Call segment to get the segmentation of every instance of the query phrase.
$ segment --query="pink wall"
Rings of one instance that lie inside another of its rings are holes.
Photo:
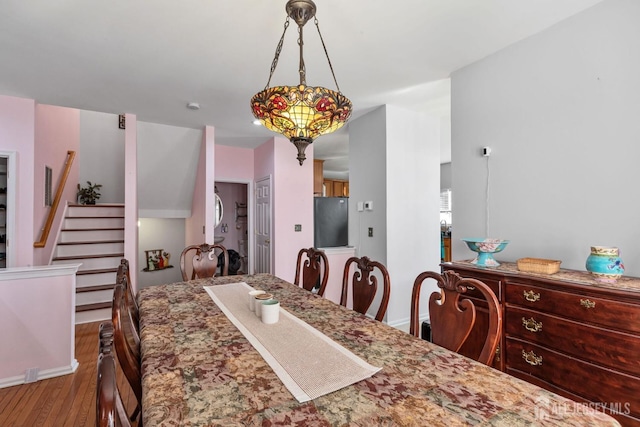
[[[216,180],[232,181],[236,180],[241,182],[254,180],[254,149],[243,148],[219,145],[215,145],[215,176]]]
[[[35,185],[33,190],[34,204],[34,239],[40,239],[42,229],[49,214],[50,207],[45,207],[44,203],[45,181],[45,166],[52,168],[52,190],[55,196],[65,164],[68,150],[75,151],[77,155],[72,166],[45,248],[35,248],[34,253],[34,265],[49,265],[57,237],[55,233],[59,228],[64,216],[64,208],[67,201],[75,203],[76,199],[79,165],[79,110],[47,105],[36,105],[35,123],[34,168],[34,181]]]
[[[313,246],[313,145],[309,146],[306,151],[307,159],[301,167],[297,160],[297,151],[294,145],[286,139],[277,137],[271,140],[256,149],[256,180],[272,173],[272,216],[273,220],[272,241],[272,273],[285,280],[293,281],[295,274],[295,269],[297,254],[301,248]],[[295,232],[293,228],[297,224],[302,225],[302,232]]]
[[[15,235],[13,241],[15,259],[8,258],[9,266],[28,266],[33,265],[34,261],[33,241],[35,241],[33,224],[34,206],[33,192],[34,186],[34,176],[33,172],[34,162],[35,104],[35,100],[4,96],[0,96],[0,151],[12,151],[17,153],[16,174],[16,186]]]
[[[77,363],[74,357],[74,322],[75,274],[77,266],[66,265],[2,270],[0,274],[0,334],[2,341],[0,348],[0,387],[23,383],[26,369],[39,368],[40,374],[39,379],[70,373],[76,369]]]
[[[138,282],[137,278],[139,269],[138,264],[138,226],[137,179],[137,116],[132,114],[125,114],[126,129],[125,130],[125,239],[125,243],[124,254],[130,264],[130,269],[133,289],[138,290]]]
[[[214,128],[207,125],[203,133],[201,147],[199,156],[192,202],[191,212],[191,216],[185,220],[185,247],[190,245],[199,244],[206,242],[212,243],[214,234],[214,226],[213,218],[208,218],[208,216],[214,217],[215,208],[213,195],[214,177],[214,172],[213,167],[215,159],[214,142]]]

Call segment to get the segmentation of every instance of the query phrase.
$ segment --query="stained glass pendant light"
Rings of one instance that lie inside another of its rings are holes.
[[[271,67],[269,79],[264,90],[254,95],[251,100],[252,113],[267,128],[285,136],[298,148],[298,162],[302,165],[305,159],[305,148],[319,136],[336,131],[346,123],[352,113],[352,102],[341,93],[315,16],[316,7],[312,0],[289,0],[286,5],[287,16],[283,33],[277,47]],[[337,90],[335,91],[322,87],[306,86],[306,71],[303,56],[303,27],[313,17],[325,52]],[[269,86],[278,61],[286,31],[289,25],[289,17],[298,24],[300,59],[299,68],[300,84],[296,86]]]

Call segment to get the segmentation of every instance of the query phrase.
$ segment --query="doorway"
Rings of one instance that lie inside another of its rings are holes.
[[[0,268],[5,268],[14,266],[15,259],[13,251],[14,245],[10,245],[10,237],[14,235],[15,223],[15,219],[14,214],[16,206],[15,201],[15,180],[14,180],[16,156],[16,152],[6,152],[0,151]]]
[[[249,183],[216,181],[215,186],[216,192],[222,202],[223,210],[222,219],[214,231],[214,241],[218,242],[224,246],[229,252],[230,258],[230,267],[234,265],[234,258],[239,256],[239,268],[236,274],[250,274],[252,270],[249,247],[250,234],[250,213],[248,195]]]

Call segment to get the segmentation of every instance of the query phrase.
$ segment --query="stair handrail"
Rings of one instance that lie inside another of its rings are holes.
[[[67,152],[67,157],[65,161],[65,165],[54,199],[44,226],[42,230],[41,236],[39,241],[34,242],[34,247],[39,248],[45,247],[52,225],[62,197],[62,194],[66,184],[76,152],[71,150]]]

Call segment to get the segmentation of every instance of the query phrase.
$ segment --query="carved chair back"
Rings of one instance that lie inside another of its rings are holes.
[[[298,254],[296,268],[296,273],[294,281],[295,285],[301,286],[308,291],[312,291],[315,286],[320,283],[318,294],[323,297],[327,283],[329,274],[329,267],[328,260],[324,252],[316,249],[312,247],[308,249],[301,249]]]
[[[183,280],[189,280],[187,264],[189,261],[191,269],[191,280],[199,278],[215,277],[218,267],[218,257],[215,252],[216,248],[222,252],[224,263],[222,269],[221,276],[228,276],[229,258],[228,251],[223,245],[217,244],[211,245],[204,243],[199,245],[192,245],[187,247],[182,251],[180,259],[180,266]]]
[[[128,419],[124,405],[117,387],[116,374],[116,365],[113,354],[110,350],[99,354],[97,361],[96,405],[96,425],[99,427],[130,427],[131,425]]]
[[[141,370],[140,361],[140,339],[131,322],[128,309],[125,303],[125,288],[121,285],[116,285],[114,289],[112,312],[113,336],[113,342],[118,360],[120,366],[137,399],[137,405],[130,419],[134,420],[140,412],[142,397]],[[122,279],[126,281],[126,276]]]
[[[464,297],[469,290],[478,290],[487,302],[489,319],[487,335],[482,347],[477,353],[479,362],[490,365],[493,361],[500,337],[500,332],[502,325],[502,314],[499,302],[490,287],[479,280],[467,278],[463,278],[453,271],[446,271],[442,274],[429,271],[420,274],[415,280],[412,295],[410,333],[419,338],[419,304],[421,285],[426,279],[434,279],[441,291],[432,293],[429,300],[429,316],[432,334],[432,342],[457,353],[465,343],[475,325],[477,317],[476,307],[472,299]]]
[[[346,261],[344,269],[340,305],[347,306],[349,286],[352,290],[353,309],[363,314],[365,314],[371,305],[378,289],[378,282],[380,276],[382,279],[382,299],[378,310],[375,319],[381,322],[386,312],[390,295],[390,280],[388,272],[385,266],[377,261],[373,261],[366,256],[361,258],[355,257],[351,257]],[[353,274],[349,277],[350,270],[353,266]],[[373,274],[377,270],[378,275]]]

